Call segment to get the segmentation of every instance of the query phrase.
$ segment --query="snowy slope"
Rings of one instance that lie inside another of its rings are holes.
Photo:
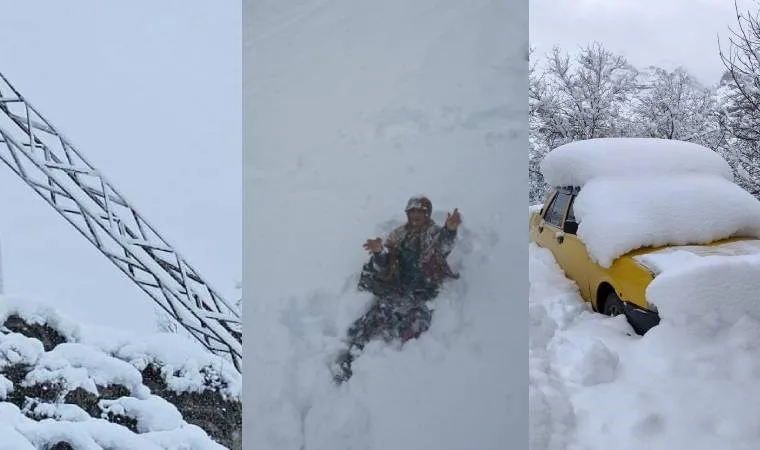
[[[527,168],[516,178],[505,176],[508,167],[525,167],[524,148],[527,142],[525,92],[527,72],[526,12],[506,2],[437,0],[365,2],[337,0],[329,1],[254,2],[247,13],[246,50],[251,55],[245,97],[246,185],[245,316],[245,374],[254,382],[246,393],[245,442],[253,448],[304,449],[502,449],[507,441],[522,449],[527,425],[524,356],[513,359],[504,355],[525,355],[524,292],[509,298],[510,285],[523,286],[528,268],[506,264],[507,256],[520,260],[525,246],[510,246],[502,233],[507,229],[524,229],[523,216],[515,217],[504,197],[527,198]],[[354,377],[340,389],[333,385],[327,369],[349,324],[368,306],[369,296],[355,292],[356,276],[366,256],[360,245],[369,237],[383,236],[402,220],[406,199],[421,192],[431,197],[438,224],[452,208],[459,207],[464,221],[451,263],[463,276],[438,297],[432,328],[422,338],[399,349],[379,344],[370,345],[354,365]],[[511,16],[518,26],[506,25]]]
[[[760,427],[757,419],[760,413],[760,308],[756,298],[760,285],[760,260],[755,256],[740,257],[729,262],[709,259],[701,264],[692,264],[653,284],[651,294],[659,303],[662,322],[643,337],[635,335],[623,317],[609,318],[593,312],[582,301],[575,285],[564,276],[550,252],[530,244],[530,396],[532,450],[675,449],[706,450],[719,449],[746,450],[760,448]]]
[[[152,449],[201,450],[239,448],[241,377],[229,363],[223,363],[180,335],[134,336],[100,328],[80,326],[48,308],[25,301],[0,296],[0,450],[43,449],[111,450]]]

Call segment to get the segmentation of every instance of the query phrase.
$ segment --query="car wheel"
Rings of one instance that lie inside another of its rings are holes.
[[[603,314],[609,316],[614,317],[619,315],[624,314],[624,304],[614,291],[608,294],[604,304],[603,310]]]

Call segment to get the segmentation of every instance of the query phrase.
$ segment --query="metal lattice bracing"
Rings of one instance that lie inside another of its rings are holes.
[[[232,360],[237,370],[241,370],[242,354],[242,335],[239,311],[223,299],[192,267],[98,171],[9,83],[0,72],[0,158],[8,166],[156,302],[164,310],[213,353],[224,356]]]

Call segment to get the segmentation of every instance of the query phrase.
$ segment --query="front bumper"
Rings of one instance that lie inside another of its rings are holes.
[[[652,328],[658,325],[660,321],[659,315],[657,312],[645,309],[630,303],[624,303],[625,307],[625,314],[629,323],[637,334],[643,335]]]

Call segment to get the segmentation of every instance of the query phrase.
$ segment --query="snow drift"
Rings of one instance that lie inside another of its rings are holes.
[[[760,302],[757,298],[760,288],[760,255],[744,255],[740,256],[706,256],[664,271],[647,287],[647,299],[657,306],[662,320],[701,336],[712,336],[735,325],[742,320],[760,321]]]
[[[159,335],[141,338],[74,324],[54,311],[29,302],[2,297],[0,301],[0,433],[0,449],[15,450],[27,448],[88,449],[211,449],[240,448],[240,377],[231,364],[221,361],[180,335]]]
[[[726,258],[700,263],[680,271],[666,271],[651,286],[651,295],[663,306],[661,323],[642,337],[636,335],[623,317],[609,318],[592,312],[581,299],[574,284],[565,278],[549,251],[530,244],[530,270],[531,446],[532,450],[608,449],[631,450],[646,448],[653,450],[689,449],[702,450],[724,449],[747,450],[760,448],[760,430],[757,425],[760,403],[760,320],[756,298],[760,276],[757,263],[752,257]]]
[[[594,178],[638,175],[663,176],[696,174],[711,175],[733,181],[733,173],[730,166],[718,153],[697,144],[682,141],[650,138],[598,138],[568,143],[552,150],[541,161],[540,168],[545,181],[551,186],[583,186]]]
[[[574,211],[579,224],[578,235],[586,245],[590,256],[602,266],[609,267],[616,258],[630,251],[643,247],[654,247],[668,245],[705,244],[721,239],[735,236],[760,237],[760,202],[747,192],[732,182],[720,177],[698,174],[688,174],[675,176],[633,176],[614,178],[597,178],[590,181],[582,188],[574,203]]]

